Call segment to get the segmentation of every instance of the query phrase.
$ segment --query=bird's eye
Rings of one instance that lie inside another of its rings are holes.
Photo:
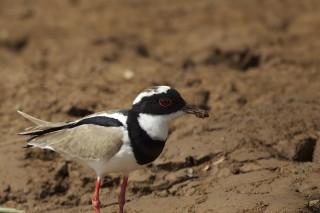
[[[170,98],[166,97],[163,97],[159,99],[159,105],[163,107],[167,107],[171,105],[172,104],[172,100]]]

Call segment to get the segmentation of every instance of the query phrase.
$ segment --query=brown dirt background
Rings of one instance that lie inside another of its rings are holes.
[[[320,36],[320,1],[316,0],[270,0],[266,1],[250,0],[176,0],[121,0],[95,1],[73,0],[66,1],[18,0],[1,0],[0,5],[0,201],[0,206],[12,207],[30,212],[68,213],[91,212],[91,198],[94,187],[94,173],[80,165],[48,151],[22,149],[24,138],[17,137],[17,133],[31,124],[14,111],[19,109],[42,119],[52,121],[73,120],[88,113],[119,107],[128,108],[137,94],[150,85],[169,84],[179,90],[188,102],[209,109],[211,118],[202,120],[189,115],[172,122],[171,135],[160,158],[145,170],[132,172],[127,195],[126,212],[217,212],[221,213],[264,212],[319,212],[320,186]],[[118,212],[117,199],[120,177],[116,175],[109,175],[104,180],[101,194],[102,212]],[[132,78],[127,73],[134,74]]]

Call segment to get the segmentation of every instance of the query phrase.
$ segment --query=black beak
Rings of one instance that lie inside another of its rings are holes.
[[[186,105],[183,109],[184,112],[186,113],[193,114],[197,117],[200,118],[204,118],[209,117],[208,111],[206,110],[201,109],[197,107],[186,104]]]

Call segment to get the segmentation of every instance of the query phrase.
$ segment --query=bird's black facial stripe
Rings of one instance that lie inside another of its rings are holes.
[[[172,99],[167,97],[162,97],[160,98],[159,99],[159,105],[163,107],[167,107],[171,105],[172,103]]]
[[[171,88],[165,92],[158,94],[156,94],[149,96],[142,97],[141,100],[133,105],[132,109],[138,112],[143,113],[156,115],[160,115],[169,114],[182,110],[186,103],[177,91]]]

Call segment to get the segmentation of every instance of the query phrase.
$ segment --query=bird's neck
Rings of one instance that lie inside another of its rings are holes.
[[[154,140],[164,141],[167,139],[168,135],[168,125],[169,121],[173,120],[178,117],[184,114],[185,113],[181,111],[177,111],[177,112],[169,114],[161,115],[153,115],[142,113],[138,113],[137,120],[139,124],[140,127]]]
[[[154,140],[157,140],[164,141],[167,139],[168,135],[168,118],[163,116],[158,115],[154,115],[144,114],[140,113],[137,119],[140,127]]]
[[[163,149],[168,135],[168,129],[167,124],[168,120],[164,120],[160,118],[144,114],[139,113],[131,110],[128,114],[128,118],[127,123],[129,136],[135,157],[139,164],[147,164],[153,161],[159,156]]]

